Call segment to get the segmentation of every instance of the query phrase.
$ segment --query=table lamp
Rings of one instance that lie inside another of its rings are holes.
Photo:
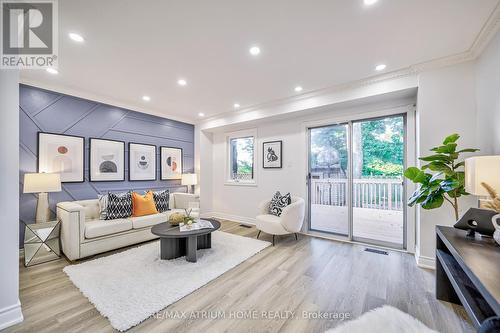
[[[193,173],[194,174],[182,174],[181,184],[184,185],[191,186],[192,190],[192,193],[194,193],[194,185],[198,184],[197,183],[197,175]]]
[[[486,184],[495,190],[500,190],[500,155],[496,156],[478,156],[469,158],[465,160],[465,189],[468,193],[484,198],[479,200],[479,207],[488,207],[484,205],[489,201],[483,199],[490,194],[483,184]],[[471,208],[461,218],[454,227],[470,230],[468,236],[473,236],[475,230],[484,235],[492,235],[499,227],[496,222],[498,215],[495,211],[488,209],[484,209]]]
[[[500,191],[500,154],[495,156],[482,156],[472,157],[465,160],[465,188],[468,193],[479,196],[484,197],[488,196],[489,194],[485,187],[481,183],[485,183],[495,190]]]
[[[61,185],[60,174],[56,173],[28,173],[24,175],[24,186],[23,193],[38,193],[38,198],[36,212],[36,217],[35,219],[37,223],[46,222],[50,220],[50,214],[48,196],[48,192],[57,192],[61,191]]]

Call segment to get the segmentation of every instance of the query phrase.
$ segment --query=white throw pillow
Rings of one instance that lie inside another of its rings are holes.
[[[106,220],[107,214],[108,196],[108,194],[104,194],[106,195],[98,195],[99,207],[99,219],[102,220]]]

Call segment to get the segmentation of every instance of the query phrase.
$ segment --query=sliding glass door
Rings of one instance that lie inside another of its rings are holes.
[[[310,229],[313,230],[349,236],[348,186],[349,172],[348,124],[334,125],[309,129],[310,153],[309,159],[310,209]]]
[[[309,129],[309,212],[310,230],[341,235],[351,240],[397,248],[405,248],[405,215],[403,174],[405,157],[405,115],[399,115],[373,119],[359,120],[346,123]]]

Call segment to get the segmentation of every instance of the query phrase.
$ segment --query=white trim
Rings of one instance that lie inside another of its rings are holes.
[[[255,218],[250,218],[241,216],[233,215],[221,212],[207,212],[209,213],[204,213],[200,214],[200,217],[205,218],[210,218],[212,217],[235,222],[247,225],[252,225],[253,227],[256,223],[256,222]]]
[[[400,101],[396,100],[394,105],[389,105],[377,106],[365,109],[361,112],[352,114],[345,114],[318,120],[307,121],[302,123],[302,129],[303,141],[306,146],[306,153],[309,157],[308,132],[308,128],[319,127],[339,123],[347,123],[365,119],[402,114],[406,114],[406,165],[414,165],[416,157],[415,151],[416,149],[416,140],[415,123],[416,109],[414,103],[407,100]],[[415,207],[406,207],[406,233],[404,236],[406,239],[406,248],[403,252],[415,253],[416,231]],[[416,186],[407,181],[406,194],[407,199],[413,192]],[[309,225],[307,219],[309,215],[308,211],[309,207],[306,207],[306,222],[303,229],[306,234],[315,235],[314,233],[307,229]],[[308,163],[307,157],[305,161],[304,177],[307,177]],[[308,200],[309,192],[306,184],[306,203]],[[364,244],[359,242],[349,241],[353,243]],[[373,246],[371,243],[366,246]]]
[[[415,258],[417,266],[422,268],[435,270],[436,269],[436,265],[435,258],[423,256],[418,255],[418,253],[415,253]]]
[[[404,69],[373,76],[366,78],[345,83],[330,86],[284,98],[269,101],[253,105],[234,111],[223,112],[197,122],[200,124],[204,124],[215,120],[224,118],[228,115],[248,114],[250,112],[264,109],[277,107],[283,105],[306,100],[313,98],[318,98],[343,91],[350,90],[379,83],[412,76],[416,74],[410,67]],[[331,103],[327,103],[324,105],[333,104]],[[205,129],[204,125],[202,128]]]
[[[226,180],[224,183],[225,186],[243,186],[252,187],[256,187],[258,186],[256,182],[254,181],[239,181],[233,180],[235,181]],[[254,179],[255,177],[255,169],[254,171]]]
[[[187,118],[165,114],[159,111],[151,110],[129,102],[125,102],[111,97],[105,97],[88,91],[84,92],[80,88],[51,83],[32,79],[21,76],[20,81],[21,83],[67,94],[125,108],[184,122],[192,124],[205,124],[209,121],[225,118],[229,115],[248,112],[277,106],[315,97],[320,99],[335,92],[343,90],[352,89],[387,81],[413,76],[419,73],[430,69],[448,66],[473,60],[480,56],[493,37],[500,28],[500,2],[492,12],[470,47],[462,52],[412,65],[402,69],[346,83],[332,86],[282,99],[274,100],[254,105],[234,111],[223,112],[203,120],[196,119],[195,116]]]
[[[29,86],[47,90],[53,92],[76,97],[112,106],[142,113],[185,123],[192,124],[196,123],[190,118],[172,115],[156,110],[151,109],[137,103],[129,102],[117,99],[112,97],[101,95],[80,89],[81,88],[73,88],[66,86],[35,81],[20,77],[20,84],[28,85]]]
[[[405,168],[416,164],[417,156],[416,151],[417,147],[416,126],[416,107],[413,105],[407,113],[406,122],[406,163]],[[415,253],[416,245],[416,232],[417,228],[416,221],[416,206],[410,207],[405,202],[406,212],[406,248],[409,253]],[[405,200],[406,202],[416,189],[416,185],[412,182],[406,180],[406,192]]]
[[[347,123],[351,121],[356,121],[387,116],[402,114],[414,110],[414,101],[410,102],[406,100],[396,100],[394,105],[385,105],[372,107],[370,106],[360,112],[352,113],[345,113],[341,115],[315,120],[303,122],[303,128],[305,128],[306,134],[308,128],[325,126],[338,123]]]
[[[340,105],[340,103],[372,97],[405,90],[418,88],[418,79],[414,72],[407,72],[406,75],[384,75],[369,79],[323,89],[288,98],[261,104],[260,105],[229,113],[225,113],[215,117],[208,118],[202,122],[198,123],[200,130],[206,130],[213,131],[224,126],[253,121],[259,121],[271,117],[295,115],[299,116],[305,111],[316,110],[324,107],[328,108],[334,105]]]
[[[371,244],[366,244],[355,241],[351,241],[347,239],[334,236],[335,235],[326,235],[314,232],[298,232],[301,234],[307,236],[333,241],[341,242],[364,247],[376,248],[389,251],[404,253],[413,254],[413,253],[407,250],[397,249]],[[205,218],[217,218],[251,226],[255,226],[256,223],[255,218],[250,218],[241,216],[233,215],[221,212],[209,212],[200,214],[200,217]],[[415,252],[415,257],[417,266],[421,268],[430,269],[435,270],[435,258],[420,256]]]
[[[325,234],[318,232],[312,231],[307,232],[300,232],[300,234],[316,238],[339,242],[346,243],[359,246],[366,248],[375,248],[390,251],[404,253],[413,254],[406,250],[402,249],[393,248],[375,244],[368,244],[357,241],[351,240],[345,237],[339,236],[332,234]]]
[[[21,305],[19,299],[16,303],[16,304],[0,309],[0,330],[2,330],[6,328],[22,322],[24,320],[22,312]]]
[[[275,112],[275,115],[285,113],[280,111],[283,107],[295,104],[304,106],[305,100],[312,99],[317,101],[328,100],[333,95],[343,95],[342,92],[353,90],[363,87],[370,86],[380,83],[386,83],[397,80],[408,80],[422,72],[474,60],[478,58],[494,36],[500,29],[500,4],[499,2],[483,26],[469,49],[459,53],[450,55],[411,65],[405,68],[345,83],[339,84],[281,99],[269,101],[232,111],[223,112],[197,122],[202,129],[209,129],[224,126],[224,118],[228,117],[231,118],[238,114],[245,115],[246,121],[251,120],[252,116],[248,113],[259,113],[263,118],[270,115],[263,115],[263,110],[270,109]],[[323,105],[339,103],[339,101],[333,102],[329,101]],[[302,110],[321,105],[309,106],[301,108]]]

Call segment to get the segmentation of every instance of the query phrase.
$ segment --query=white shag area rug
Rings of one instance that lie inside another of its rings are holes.
[[[365,313],[356,319],[347,322],[335,328],[328,330],[327,333],[362,333],[373,332],[396,333],[439,333],[430,329],[418,320],[415,318],[393,307],[385,305],[387,306],[380,307]]]
[[[149,317],[194,291],[271,245],[271,243],[237,235],[217,231],[212,233],[212,249],[198,250],[198,259],[196,263],[187,262],[184,257],[171,260],[161,260],[159,256],[160,246],[159,241],[134,248],[123,252],[82,263],[65,267],[64,271],[75,285],[89,300],[103,316],[107,317],[114,328],[123,331],[140,323]]]

